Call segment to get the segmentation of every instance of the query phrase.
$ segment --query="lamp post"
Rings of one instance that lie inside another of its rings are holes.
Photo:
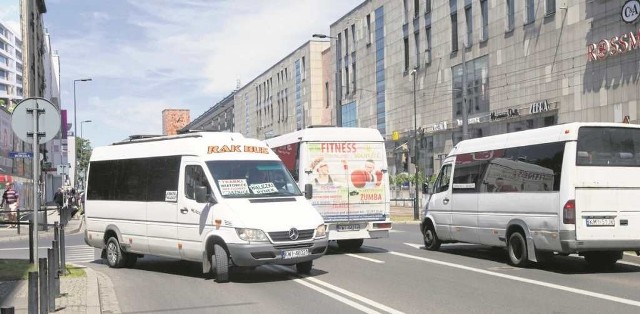
[[[93,121],[91,120],[85,120],[80,122],[81,130],[81,134],[80,138],[84,139],[83,136],[83,123],[90,123]]]
[[[419,198],[418,196],[419,190],[418,184],[419,168],[419,150],[417,138],[418,131],[417,126],[417,103],[416,96],[417,74],[417,69],[414,68],[410,73],[413,78],[413,97],[414,119],[414,128],[413,133],[414,137],[415,165],[415,172],[414,183],[415,187],[414,210],[414,220],[419,220],[419,206],[418,202]]]
[[[339,72],[336,68],[335,74],[335,91],[336,95],[335,100],[336,101],[335,108],[336,112],[335,114],[336,122],[335,126],[342,126],[341,98],[342,87],[342,83],[340,80]],[[336,37],[325,35],[327,34],[313,34],[312,37],[315,38],[326,39],[326,38],[335,40],[336,46],[335,44],[336,67],[338,66],[338,61],[341,51],[341,47],[340,47]]]
[[[81,82],[92,81],[92,79],[90,78],[85,78],[83,79],[76,79],[73,81],[74,89],[73,93],[74,99],[74,141],[76,141],[77,135],[77,116],[76,95],[76,84],[77,82]],[[78,164],[77,147],[74,152],[75,161],[74,170],[73,186],[77,188],[77,168]],[[75,144],[74,142],[74,148],[75,146],[76,142]]]

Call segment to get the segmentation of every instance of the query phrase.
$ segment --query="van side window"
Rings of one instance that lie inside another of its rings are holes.
[[[446,191],[449,189],[451,173],[451,166],[449,163],[448,165],[444,165],[439,174],[434,185],[434,193],[438,193]]]
[[[185,168],[185,180],[184,191],[186,198],[190,199],[195,200],[195,191],[197,186],[205,186],[207,189],[207,194],[211,194],[211,189],[205,174],[201,166],[197,165],[187,165]]]

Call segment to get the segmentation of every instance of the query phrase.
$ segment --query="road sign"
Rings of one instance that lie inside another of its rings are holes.
[[[33,153],[31,152],[9,152],[9,157],[12,158],[26,158],[28,159],[33,158]]]
[[[13,131],[22,140],[27,143],[33,143],[34,116],[32,110],[39,110],[38,121],[38,142],[39,144],[48,142],[56,136],[60,129],[61,119],[59,111],[55,106],[45,99],[41,98],[27,98],[18,104],[13,111],[11,123]]]

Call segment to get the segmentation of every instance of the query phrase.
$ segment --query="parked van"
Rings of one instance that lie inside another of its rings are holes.
[[[246,138],[237,133],[198,132],[179,135],[137,139],[93,149],[88,172],[85,209],[85,240],[88,245],[101,249],[109,267],[131,267],[139,257],[148,254],[201,262],[205,273],[214,270],[217,282],[228,282],[230,266],[253,267],[266,264],[296,265],[298,273],[310,273],[314,259],[321,257],[327,249],[326,229],[322,218],[306,199],[276,154],[259,140]],[[313,197],[310,188],[306,198]]]
[[[363,243],[364,239],[387,238],[392,227],[390,219],[390,200],[389,181],[387,173],[387,161],[384,140],[377,129],[364,128],[316,127],[311,127],[265,140],[267,145],[275,151],[301,187],[309,184],[313,186],[313,197],[310,201],[323,217],[327,225],[329,240],[336,240],[340,248],[347,250],[358,249]]]
[[[640,125],[600,123],[573,123],[468,140],[458,143],[446,158],[435,182],[420,225],[426,250],[438,250],[442,243],[465,242],[507,248],[510,264],[522,267],[553,255],[577,253],[585,257],[590,266],[602,268],[614,265],[625,250],[636,251],[640,249],[640,208],[637,201],[640,197]]]

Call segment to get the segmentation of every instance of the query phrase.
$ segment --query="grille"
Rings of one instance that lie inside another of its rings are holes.
[[[277,232],[269,232],[269,235],[273,242],[289,242],[294,241],[289,238],[289,231],[281,231]],[[308,240],[312,238],[314,233],[314,229],[310,229],[306,230],[299,230],[299,236],[297,240],[295,241]]]
[[[282,250],[285,249],[298,249],[309,248],[313,246],[313,243],[299,243],[297,244],[292,244],[274,245],[275,250],[276,249]]]

